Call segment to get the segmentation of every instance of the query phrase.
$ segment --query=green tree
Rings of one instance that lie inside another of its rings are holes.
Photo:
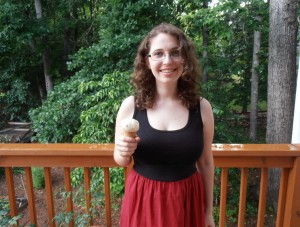
[[[30,25],[34,26],[36,22],[28,16],[30,13],[30,4],[21,3],[14,1],[1,1],[0,6],[0,25],[1,29],[0,34],[0,93],[2,94],[0,98],[0,109],[3,119],[3,123],[9,120],[17,120],[21,121],[28,120],[28,109],[37,106],[38,100],[36,90],[34,89],[36,80],[35,75],[42,71],[42,69],[39,65],[38,54],[31,48],[33,32]]]
[[[229,0],[220,0],[216,5],[199,8],[195,7],[195,1],[190,2],[185,12],[179,15],[182,24],[192,39],[196,43],[199,54],[206,57],[201,59],[203,65],[208,73],[207,78],[208,84],[204,84],[204,96],[208,96],[217,114],[221,114],[221,116],[217,115],[217,120],[220,116],[220,123],[216,124],[217,127],[224,123],[235,124],[227,120],[233,117],[230,113],[235,109],[243,112],[247,112],[250,100],[251,76],[251,67],[253,47],[253,30],[257,28],[261,28],[262,37],[260,53],[258,53],[261,58],[261,63],[257,70],[260,76],[259,92],[260,91],[259,101],[266,100],[266,95],[267,61],[266,61],[268,42],[268,4],[263,1],[254,0],[250,1]],[[228,124],[216,131],[216,141],[220,142],[220,140],[226,142],[239,142],[244,141],[238,136],[233,136],[234,141],[227,137],[236,132],[225,133]],[[208,38],[199,33],[204,26],[207,30]],[[261,23],[256,20],[257,16],[263,16]],[[204,41],[208,43],[207,47],[201,46]],[[217,133],[221,132],[222,136]],[[235,108],[237,106],[242,108]],[[183,0],[182,2],[188,2]]]
[[[99,34],[98,42],[86,48],[82,48],[75,54],[71,56],[68,65],[69,69],[76,74],[67,81],[56,86],[43,105],[43,106],[31,112],[31,117],[33,124],[33,129],[37,133],[35,139],[41,142],[66,142],[71,141],[74,135],[76,135],[81,124],[79,135],[74,138],[75,142],[102,142],[112,141],[113,135],[113,126],[114,118],[121,101],[130,92],[129,81],[129,75],[132,68],[135,55],[139,44],[141,40],[154,24],[160,23],[164,21],[175,22],[171,5],[172,1],[165,1],[161,2],[151,1],[110,1],[101,4],[102,13],[97,16],[94,20],[99,21]],[[111,91],[107,94],[107,89],[112,90],[113,87],[117,93]],[[111,83],[110,87],[106,88],[105,83]],[[95,136],[90,137],[91,133],[95,133]]]
[[[95,1],[44,1],[39,9],[43,11],[43,17],[37,19],[34,1],[26,2],[4,0],[0,2],[0,24],[1,28],[0,35],[0,91],[1,95],[0,112],[4,122],[8,120],[28,120],[28,109],[40,105],[42,101],[46,98],[46,84],[45,86],[43,59],[49,59],[47,66],[48,75],[55,85],[64,81],[75,73],[71,71],[66,71],[67,67],[66,63],[70,54],[74,53],[81,47],[86,47],[96,41],[98,30],[98,24],[94,23],[95,17],[101,10]],[[23,81],[22,88],[26,87],[25,92],[20,92],[14,88],[15,81]],[[27,100],[27,105],[17,99],[12,100],[11,95],[13,93],[23,100]],[[23,111],[19,112],[14,108],[11,108],[11,106],[17,106]],[[48,48],[47,57],[41,58]]]
[[[129,95],[131,90],[130,85],[128,82],[130,78],[130,73],[128,72],[120,73],[122,72],[115,72],[111,74],[107,74],[103,76],[101,82],[95,81],[90,81],[86,83],[82,83],[80,86],[80,92],[88,92],[98,91],[92,95],[87,97],[83,105],[91,108],[82,112],[80,117],[81,121],[81,125],[79,129],[78,134],[73,138],[73,142],[78,143],[110,143],[114,142],[114,131],[116,115],[121,103],[123,99]]]

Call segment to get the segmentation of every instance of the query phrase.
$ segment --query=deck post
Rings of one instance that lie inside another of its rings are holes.
[[[284,221],[283,226],[298,226],[300,222],[300,192],[299,194],[300,188],[300,179],[299,175],[300,171],[300,157],[296,157],[294,163],[293,167],[290,171],[288,179],[287,191],[284,216]]]

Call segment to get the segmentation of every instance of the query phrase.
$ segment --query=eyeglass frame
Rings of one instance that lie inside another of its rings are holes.
[[[174,53],[171,53],[175,51],[173,50],[170,52],[163,52],[162,50],[163,54],[162,59],[158,59],[156,60],[152,58],[153,53],[158,52],[160,51],[156,50],[151,53],[147,55],[146,56],[146,57],[150,57],[152,59],[150,60],[157,61],[164,61],[167,55],[169,55],[169,56],[172,60],[173,61],[178,61],[183,59],[181,54],[179,50],[178,52],[179,54],[178,58],[173,58],[172,55]]]

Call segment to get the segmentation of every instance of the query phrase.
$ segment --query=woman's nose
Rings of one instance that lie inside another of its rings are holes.
[[[164,64],[168,63],[172,61],[172,59],[169,53],[165,53],[163,62]]]

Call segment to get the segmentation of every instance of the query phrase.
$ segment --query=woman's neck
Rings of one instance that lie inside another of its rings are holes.
[[[157,94],[157,99],[160,100],[177,100],[178,96],[177,84],[176,86],[170,86],[164,85],[166,86],[161,85],[160,86],[156,86]]]

